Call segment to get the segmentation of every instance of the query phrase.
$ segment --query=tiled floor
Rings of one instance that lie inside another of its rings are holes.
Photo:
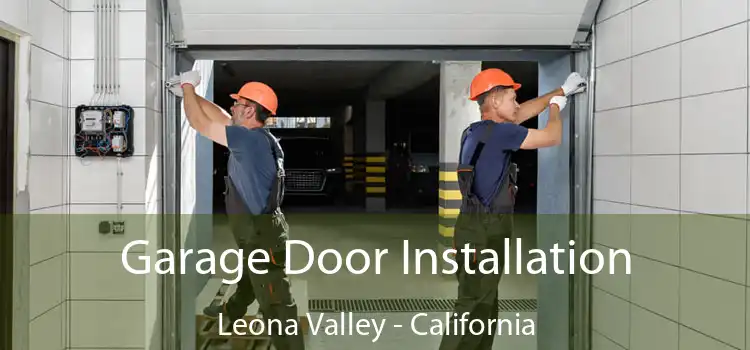
[[[389,298],[455,298],[457,284],[453,277],[432,274],[430,270],[431,265],[426,257],[422,266],[423,274],[403,274],[403,243],[407,239],[411,249],[435,249],[437,233],[434,215],[383,214],[379,215],[287,213],[291,229],[290,238],[307,242],[317,254],[324,249],[334,249],[342,253],[355,249],[362,249],[374,255],[375,249],[388,249],[388,254],[383,257],[380,274],[375,273],[373,261],[370,271],[360,275],[342,272],[326,275],[315,267],[306,273],[291,276],[292,280],[305,280],[309,299],[366,299]],[[374,318],[385,321],[390,325],[376,342],[366,336],[330,336],[322,334],[308,336],[308,349],[437,349],[441,336],[418,335],[410,330],[410,321],[415,313],[388,313],[384,314],[353,314],[359,318]],[[536,276],[511,274],[503,277],[500,287],[500,298],[518,299],[525,298],[536,298]],[[520,335],[497,336],[495,348],[530,350],[536,348],[536,337]],[[218,221],[214,233],[214,251],[219,252],[228,249],[237,249],[228,227]],[[521,224],[516,233],[523,238],[524,250],[535,247],[535,232],[533,226]],[[293,269],[303,268],[308,262],[305,247],[293,247],[291,255]],[[536,319],[535,313],[521,314],[520,319]],[[435,317],[443,319],[445,314],[432,313],[424,320]],[[516,314],[501,314],[500,318],[517,319]],[[362,262],[354,258],[353,264],[360,267]],[[339,317],[340,314],[328,314],[323,317]],[[333,264],[332,259],[325,259],[324,264]],[[401,324],[403,328],[394,328],[393,324]],[[416,261],[412,255],[410,261]],[[421,327],[429,329],[429,325]]]

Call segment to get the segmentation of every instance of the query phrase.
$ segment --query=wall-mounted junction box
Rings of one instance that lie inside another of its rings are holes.
[[[82,105],[77,107],[75,115],[76,121],[74,140],[75,154],[80,157],[91,156],[114,157],[128,157],[133,155],[134,149],[133,125],[134,111],[132,107],[124,105],[118,106],[90,106]]]
[[[99,234],[109,234],[111,233],[116,234],[125,234],[125,221],[100,221],[99,224]]]

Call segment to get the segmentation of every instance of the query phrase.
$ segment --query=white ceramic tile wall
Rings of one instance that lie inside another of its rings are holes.
[[[631,108],[622,108],[618,109],[598,112],[595,120],[594,131],[598,136],[594,141],[594,151],[596,155],[628,155],[631,150],[631,142],[630,138],[631,122]]]
[[[622,214],[630,214],[631,210],[630,206],[627,204],[616,203],[605,200],[594,200],[593,209],[595,215],[593,220],[594,230],[594,239],[596,243],[613,248],[619,248],[630,249],[631,241],[631,224],[628,216]]]
[[[65,321],[64,317],[65,313],[66,304],[62,304],[57,306],[40,316],[30,322],[29,331],[29,350],[59,350],[65,348],[65,329],[63,325]]]
[[[598,276],[594,278],[593,307],[593,350],[652,349],[686,350],[709,349],[745,349],[750,343],[750,287],[750,263],[747,258],[750,245],[746,216],[749,210],[748,185],[750,181],[748,106],[748,0],[726,0],[719,6],[704,0],[604,0],[597,21],[597,56],[597,70],[594,159],[594,213],[599,214],[632,213],[628,219],[618,216],[594,217],[594,242],[596,247],[629,248],[632,258],[632,274],[628,276]]]
[[[632,52],[634,55],[653,50],[678,41],[680,38],[679,16],[662,17],[664,13],[679,13],[681,0],[653,0],[640,6],[635,7],[632,12],[632,24],[639,24],[632,27]]]
[[[144,204],[124,204],[121,213],[125,222],[125,234],[108,236],[98,234],[98,221],[103,220],[116,220],[116,204],[105,205],[99,204],[91,205],[70,205],[70,211],[71,217],[70,221],[69,248],[71,252],[121,252],[129,242],[146,238],[145,237],[143,228],[148,218],[135,214],[142,214],[145,209]],[[142,248],[135,247],[132,251],[137,252],[143,251]]]
[[[718,153],[748,153],[748,136],[747,132],[748,118],[748,92],[746,88],[733,90],[686,98],[682,99],[681,154]]]
[[[592,323],[597,331],[614,342],[626,348],[629,346],[630,330],[630,305],[626,299],[620,298],[600,289],[595,288],[592,293]]]
[[[748,50],[747,22],[687,40],[682,42],[681,47],[682,95],[683,97],[745,87],[747,86],[748,72],[747,64]]]
[[[678,305],[679,269],[675,266],[669,265],[653,260],[635,255],[632,258],[631,291],[631,302],[643,308],[673,320],[678,318]]]
[[[649,350],[653,349],[668,350],[677,350],[679,338],[679,325],[675,322],[631,303],[631,321],[632,327],[630,341],[630,349],[637,350]]]
[[[29,15],[28,17],[29,8],[27,0],[9,0],[3,2],[3,10],[0,14],[0,21],[8,24],[9,25],[22,30],[28,30],[29,26],[28,23]]]
[[[594,331],[592,335],[592,349],[597,350],[625,350],[625,348],[614,342],[608,338],[604,335],[595,331]]]
[[[122,348],[141,347],[144,343],[144,333],[146,328],[143,323],[145,310],[144,301],[71,301],[71,348],[90,348],[101,347]]]
[[[680,74],[679,67],[673,63],[679,61],[679,47],[676,45],[671,45],[666,47],[639,55],[632,58],[632,104],[639,105],[646,103],[661,101],[677,98],[680,96],[680,87],[679,82]],[[652,0],[655,1],[665,1],[663,0]]]
[[[674,180],[679,179],[680,165],[680,155],[670,155],[650,156],[633,156],[631,159],[631,203],[637,205],[670,209],[678,209],[680,201],[679,199],[680,185],[679,181]]]
[[[593,276],[593,285],[602,290],[624,299],[630,298],[631,284],[630,276],[624,273],[626,265],[624,259],[618,259],[614,274],[604,273],[597,274]],[[595,245],[594,248],[603,252],[611,248],[609,248],[602,245]]]
[[[679,313],[680,323],[704,334],[717,339],[737,348],[744,348],[745,336],[745,286],[732,283],[706,275],[682,269],[680,273],[680,309]],[[704,302],[711,299],[710,303]]]
[[[120,252],[129,241],[142,238],[156,239],[157,235],[147,230],[153,222],[140,215],[146,212],[148,202],[151,213],[157,213],[160,200],[158,178],[158,150],[161,128],[160,73],[159,68],[161,28],[157,1],[121,0],[119,55],[121,102],[135,108],[134,137],[135,156],[123,161],[122,213],[127,215],[124,235],[102,235],[97,232],[99,221],[106,218],[115,219],[117,195],[115,188],[117,177],[116,161],[88,158],[82,162],[73,155],[71,131],[74,127],[74,110],[77,105],[90,103],[93,92],[94,45],[95,39],[93,0],[13,0],[3,2],[0,19],[31,34],[29,131],[31,136],[28,183],[32,213],[30,242],[30,350],[58,350],[82,347],[92,349],[147,348],[144,330],[146,300],[158,296],[146,294],[145,278],[127,273],[121,266]],[[145,250],[138,246],[130,256],[137,266],[137,254]],[[113,323],[112,315],[117,315],[118,323]]]
[[[630,236],[631,241],[630,252],[653,260],[673,265],[678,265],[680,256],[680,219],[678,211],[674,211],[633,205],[630,210],[633,215],[630,219]]]
[[[43,314],[62,303],[64,299],[63,286],[64,268],[66,267],[64,254],[57,256],[32,265],[30,271],[30,314],[31,318],[35,318]]]
[[[730,346],[687,327],[681,325],[679,333],[680,350],[734,350],[737,349]]]
[[[121,0],[119,43],[120,102],[134,107],[134,156],[122,161],[122,212],[125,223],[125,233],[121,235],[102,235],[98,233],[98,220],[115,220],[117,209],[117,164],[115,160],[90,158],[82,161],[74,157],[70,158],[70,194],[69,198],[71,218],[69,239],[70,263],[70,348],[146,348],[144,329],[146,299],[159,297],[155,294],[147,294],[145,276],[129,274],[122,266],[121,254],[126,245],[134,240],[147,239],[147,227],[149,220],[143,215],[146,211],[146,203],[159,204],[160,196],[154,194],[160,187],[153,183],[158,176],[159,159],[156,151],[161,130],[159,118],[161,113],[159,60],[160,55],[158,39],[161,32],[157,10],[145,0]],[[75,79],[70,80],[70,108],[65,112],[69,117],[74,116],[76,106],[89,103],[93,94],[94,44],[95,40],[93,0],[70,0],[71,12],[71,35],[70,70]],[[144,246],[133,248],[130,261],[137,267],[137,254],[144,252]],[[66,136],[66,150],[71,151],[70,136]],[[111,322],[114,314],[118,315],[118,322]],[[73,128],[72,117],[66,125]]]
[[[681,37],[684,39],[691,38],[702,34],[745,21],[748,14],[748,2],[745,0],[724,0],[721,6],[712,6],[711,1],[699,0],[682,0],[682,33]]]
[[[598,28],[603,35],[611,36],[613,40],[603,42],[596,47],[597,65],[604,65],[627,58],[631,56],[631,39],[630,35],[631,31],[630,25],[631,25],[630,13],[629,12],[622,15],[616,16],[600,24]]]
[[[684,211],[713,214],[744,215],[746,211],[747,201],[747,154],[723,154],[719,155],[685,155],[681,156],[681,209]]]
[[[747,248],[747,226],[746,221],[729,218],[710,216],[699,214],[687,214],[681,216],[681,227],[680,248],[681,266],[694,271],[714,276],[743,285],[746,281],[746,264],[739,264],[735,263],[745,259]],[[722,259],[717,259],[716,256],[722,256]]]
[[[29,292],[28,299],[30,316],[29,331],[31,350],[60,350],[66,348],[67,336],[67,248],[68,240],[67,219],[63,216],[67,211],[67,153],[64,145],[67,128],[65,111],[68,107],[66,73],[69,60],[67,38],[67,26],[69,14],[63,1],[41,0],[22,1],[28,14],[27,26],[20,26],[31,35],[30,67],[29,125],[30,141],[29,176],[28,181],[31,211],[29,241]],[[7,2],[3,3],[1,12],[5,12]]]
[[[145,296],[144,277],[128,272],[123,266],[121,253],[71,253],[70,261],[71,273],[71,285],[70,294],[72,299],[79,300],[143,300]],[[135,253],[128,255],[128,264],[135,269],[142,269],[146,267],[145,262],[140,258],[142,254]]]
[[[680,130],[674,126],[679,125],[680,119],[680,100],[667,101],[641,105],[632,107],[632,135],[626,135],[621,137],[628,137],[632,145],[632,154],[637,155],[679,154],[680,140]],[[609,130],[610,133],[616,133],[616,131]]]
[[[76,159],[71,160],[71,194],[70,203],[77,204],[117,203],[117,192],[116,188],[118,167],[116,161],[112,159],[99,159],[92,157],[84,160]],[[146,172],[145,167],[147,159],[142,156],[134,156],[121,160],[122,174],[122,187],[121,200],[125,203],[145,203],[145,194]]]
[[[142,10],[137,12],[122,12],[120,17],[119,26],[119,57],[122,59],[145,59],[147,47],[145,44],[147,26],[146,24],[147,18]],[[82,33],[95,33],[95,12],[74,12],[71,16],[71,28],[73,35],[71,39],[71,54],[70,58],[76,60],[93,60],[95,56],[96,35],[82,35]]]
[[[62,214],[67,212],[66,206],[56,206],[50,208],[42,209],[35,211],[34,214],[44,214],[42,215],[32,215],[29,220],[30,262],[32,265],[67,252],[68,233],[66,219]]]

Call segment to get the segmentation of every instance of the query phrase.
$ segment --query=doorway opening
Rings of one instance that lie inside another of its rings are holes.
[[[13,218],[14,156],[14,97],[15,43],[0,37],[0,143],[0,160],[1,164],[0,179],[0,232],[5,233],[0,235],[0,349],[12,349],[13,298]]]
[[[385,197],[388,209],[411,209],[437,206],[438,192],[439,96],[439,65],[427,62],[375,61],[214,61],[214,102],[228,111],[233,102],[230,97],[248,79],[265,82],[275,89],[280,102],[277,117],[270,119],[266,125],[279,140],[285,155],[286,187],[283,210],[291,212],[365,212],[368,199]],[[225,212],[223,196],[229,152],[226,147],[214,144],[213,213]],[[409,72],[395,83],[381,77],[410,65],[422,70]],[[417,173],[410,170],[417,165],[425,167],[426,171]],[[375,168],[382,168],[384,173],[374,173]],[[388,159],[377,162],[372,158]]]
[[[280,100],[287,101],[272,127],[272,132],[283,140],[305,145],[284,148],[295,154],[310,153],[323,147],[312,147],[311,139],[327,139],[333,146],[330,152],[345,171],[349,159],[353,159],[355,173],[357,156],[369,153],[368,140],[377,132],[382,133],[384,146],[387,156],[386,215],[358,215],[366,212],[367,196],[357,196],[361,188],[344,186],[341,196],[329,196],[345,200],[325,203],[322,195],[298,194],[285,197],[285,212],[296,239],[307,242],[311,246],[344,251],[354,243],[369,247],[388,247],[392,240],[402,245],[404,238],[409,238],[411,249],[434,249],[437,223],[413,224],[405,219],[428,217],[414,207],[421,206],[435,210],[435,197],[427,190],[439,190],[427,180],[424,187],[407,186],[406,176],[392,170],[409,171],[420,168],[430,181],[438,177],[429,176],[429,162],[439,150],[439,124],[440,72],[383,100],[366,99],[369,84],[352,84],[356,77],[371,82],[389,71],[388,65],[433,61],[425,59],[449,57],[448,61],[480,62],[483,69],[495,67],[505,70],[524,86],[518,93],[519,104],[546,92],[571,72],[570,52],[503,52],[491,55],[458,50],[445,53],[390,50],[387,56],[358,54],[343,58],[334,51],[319,50],[306,56],[305,49],[297,52],[246,50],[212,51],[190,50],[191,56],[198,60],[213,59],[213,101],[226,109],[232,102],[227,96],[235,91],[247,80],[265,81],[278,90]],[[455,293],[455,280],[434,274],[404,274],[400,266],[376,276],[328,275],[324,282],[321,273],[305,273],[292,279],[299,289],[292,292],[303,307],[314,313],[327,308],[327,303],[339,300],[366,305],[369,300],[392,300],[409,302],[428,298],[452,303]],[[540,176],[547,168],[553,168],[555,176],[562,169],[561,162],[549,160],[567,159],[571,150],[565,145],[554,150],[555,157],[550,157],[550,152],[518,151],[512,160],[520,167],[518,209],[529,224],[516,238],[523,238],[523,249],[547,245],[549,240],[537,243],[537,235],[545,235],[535,219],[538,213],[563,213],[568,209],[560,200],[550,204],[536,199],[556,190],[555,198],[568,199],[567,177]],[[540,290],[568,290],[570,286],[567,280],[534,277],[527,274],[517,274],[504,279],[500,297],[503,311],[523,313],[524,317],[557,320],[570,314],[569,304],[557,302],[568,296],[556,297]],[[225,148],[216,148],[214,155],[214,215],[223,212],[222,188],[227,154]],[[217,299],[218,293],[224,290],[219,277],[234,278],[222,275],[213,277],[202,289],[201,296],[183,295],[186,299],[195,299],[197,312]],[[231,247],[231,233],[216,220],[214,224],[213,249]],[[505,340],[519,347],[536,347],[537,337],[519,337]],[[410,152],[394,163],[394,144]],[[427,166],[413,167],[412,153],[419,153]],[[522,125],[533,128],[543,125],[544,119],[533,118]],[[367,114],[384,116],[384,123],[368,123]],[[316,154],[294,160],[299,162],[325,159]],[[553,334],[539,344],[567,340]],[[443,306],[430,305],[414,306],[422,310],[441,310]],[[556,227],[554,239],[570,234],[566,230]],[[397,216],[400,220],[389,225],[386,218]],[[425,196],[421,202],[408,189]],[[294,251],[292,255],[305,257],[305,252]],[[348,83],[342,88],[332,89],[340,83]],[[555,300],[556,308],[550,307],[550,300]],[[221,237],[230,238],[225,245]],[[400,245],[390,251],[403,250]]]

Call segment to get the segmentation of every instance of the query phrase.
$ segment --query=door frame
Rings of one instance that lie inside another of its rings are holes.
[[[589,78],[587,92],[575,98],[570,107],[574,114],[570,131],[571,147],[570,177],[572,190],[571,199],[571,221],[570,238],[576,242],[576,248],[577,254],[587,249],[593,249],[592,225],[593,211],[593,137],[595,90],[595,39],[593,29],[589,38],[590,46],[589,50],[575,54],[572,61],[572,69]],[[571,341],[568,348],[576,350],[591,350],[591,324],[592,320],[591,303],[592,276],[585,273],[578,273],[570,277],[571,288],[570,303]],[[590,257],[586,261],[587,268],[591,269],[592,262]]]
[[[14,172],[15,152],[15,59],[16,46],[14,41],[0,37],[0,46],[4,46],[6,50],[0,50],[0,70],[5,71],[0,73],[0,101],[5,102],[0,104],[0,139],[3,143],[0,149],[0,165],[3,169],[0,173],[0,232],[6,232],[6,234],[0,234],[0,349],[12,349],[13,343],[13,315],[14,257],[13,216],[14,206],[13,195],[15,171]]]
[[[539,63],[540,92],[545,93],[556,87],[572,71],[577,71],[588,77],[590,86],[587,94],[580,94],[569,100],[570,107],[565,110],[566,131],[570,133],[564,146],[553,150],[540,151],[538,161],[541,170],[541,154],[547,152],[553,171],[558,177],[549,178],[547,186],[559,186],[561,178],[565,184],[565,192],[560,192],[558,187],[548,189],[555,199],[546,209],[546,226],[550,234],[538,236],[537,244],[551,247],[553,243],[567,244],[570,239],[576,240],[576,251],[589,249],[591,245],[590,217],[591,209],[591,163],[593,112],[593,71],[591,67],[593,59],[593,46],[574,48],[567,47],[515,49],[511,48],[463,48],[459,47],[437,48],[382,48],[372,47],[350,48],[325,47],[307,48],[259,48],[245,47],[191,46],[180,51],[198,60],[244,61],[431,61],[438,63],[449,61],[530,61]],[[544,289],[538,291],[537,299],[540,312],[543,305],[545,311],[541,322],[537,320],[538,349],[564,344],[564,349],[590,350],[590,299],[591,277],[585,274],[578,273],[571,276],[548,275]],[[598,7],[598,1],[590,0],[594,10]],[[556,225],[565,223],[564,230]],[[543,73],[546,81],[541,81]],[[540,177],[538,188],[542,186]],[[536,205],[542,202],[539,198]],[[540,124],[544,118],[540,116]]]
[[[182,249],[181,220],[181,148],[180,104],[177,97],[169,92],[166,86],[161,86],[162,111],[161,150],[162,154],[160,168],[162,189],[161,218],[159,248],[177,252]],[[164,274],[158,277],[161,290],[158,297],[161,304],[158,317],[161,333],[161,350],[178,350],[183,348],[182,341],[181,316],[181,284],[182,279],[180,274]],[[161,83],[163,84],[172,76],[178,72],[178,57],[176,47],[171,44],[175,42],[175,25],[174,20],[178,17],[171,14],[172,0],[161,0],[162,31],[161,36]]]

